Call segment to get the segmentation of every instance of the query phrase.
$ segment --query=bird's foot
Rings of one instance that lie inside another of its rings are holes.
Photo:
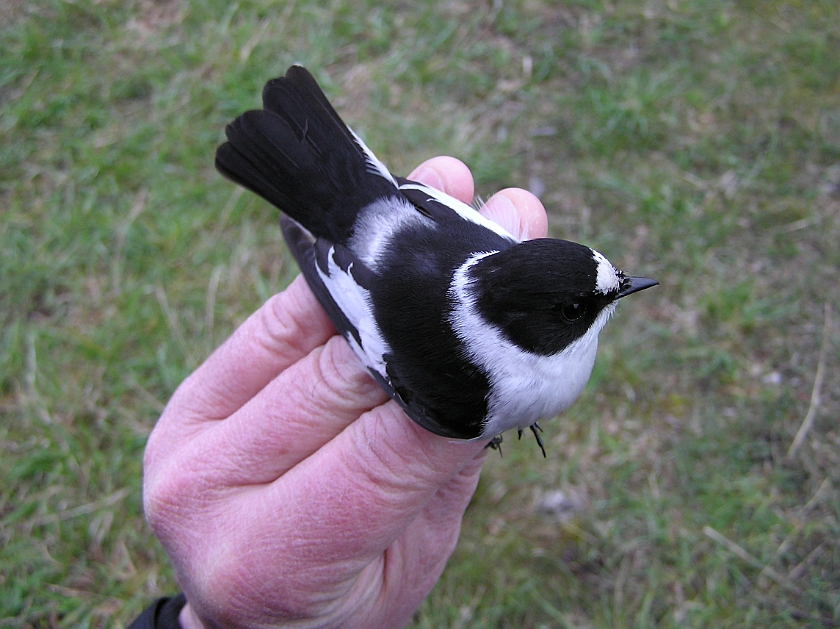
[[[546,458],[546,453],[542,439],[539,433],[543,430],[539,424],[536,422],[530,426],[530,429],[534,435],[539,446],[542,452],[544,458]],[[523,431],[520,429],[519,431],[520,437]]]
[[[501,446],[503,439],[502,434],[494,436],[490,441],[490,442],[484,447],[499,451],[500,457],[503,456]]]

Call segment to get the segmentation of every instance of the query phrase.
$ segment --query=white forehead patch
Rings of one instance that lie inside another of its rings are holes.
[[[598,252],[593,250],[593,257],[597,265],[596,292],[603,294],[618,291],[620,287],[620,282],[617,271],[607,259],[603,255]]]

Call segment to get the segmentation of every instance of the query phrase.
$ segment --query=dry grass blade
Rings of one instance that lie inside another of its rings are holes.
[[[831,323],[831,306],[827,301],[824,305],[824,322],[822,338],[814,384],[812,390],[810,403],[808,411],[788,451],[788,457],[792,458],[799,450],[812,427],[820,404],[821,389],[824,376],[827,348],[830,335]]]
[[[57,522],[89,514],[101,509],[106,508],[122,500],[130,494],[131,488],[123,488],[99,500],[67,509],[54,513],[50,513],[39,516],[32,519],[27,523],[29,527]]]
[[[783,587],[797,594],[801,594],[801,590],[784,576],[768,566],[766,566],[760,561],[735,542],[729,539],[711,527],[706,525],[702,530],[706,536],[727,548],[727,550],[750,565],[761,570],[763,574],[767,575]]]
[[[197,363],[190,349],[176,313],[171,307],[164,288],[160,284],[155,287],[155,295],[165,315],[171,333],[184,355],[190,365],[196,365]]]

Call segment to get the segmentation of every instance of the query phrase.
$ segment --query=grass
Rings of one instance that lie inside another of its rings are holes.
[[[520,1],[503,2],[311,3],[4,0],[0,5],[0,462],[0,627],[123,627],[154,597],[178,590],[165,557],[141,517],[140,462],[146,437],[173,389],[240,321],[297,273],[281,241],[273,210],[216,176],[211,161],[226,121],[257,103],[262,84],[296,60],[312,68],[342,113],[395,172],[404,173],[432,154],[452,153],[473,167],[483,196],[509,184],[533,188],[549,208],[552,233],[591,244],[623,267],[660,279],[661,287],[625,304],[605,332],[592,383],[566,416],[546,423],[547,460],[529,443],[505,443],[504,458],[491,458],[465,519],[461,542],[443,577],[415,618],[414,627],[824,627],[840,625],[840,342],[840,7],[833,1]],[[535,508],[550,491],[564,491],[570,509],[550,516]],[[796,452],[789,449],[809,411],[814,422]]]

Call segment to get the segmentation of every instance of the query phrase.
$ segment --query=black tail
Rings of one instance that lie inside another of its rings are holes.
[[[215,165],[222,174],[272,203],[315,235],[343,243],[349,237],[357,211],[376,199],[396,193],[395,184],[380,173],[330,104],[310,73],[301,66],[291,66],[284,77],[268,81],[263,92],[263,109],[248,111],[226,127],[228,141],[217,149]]]

